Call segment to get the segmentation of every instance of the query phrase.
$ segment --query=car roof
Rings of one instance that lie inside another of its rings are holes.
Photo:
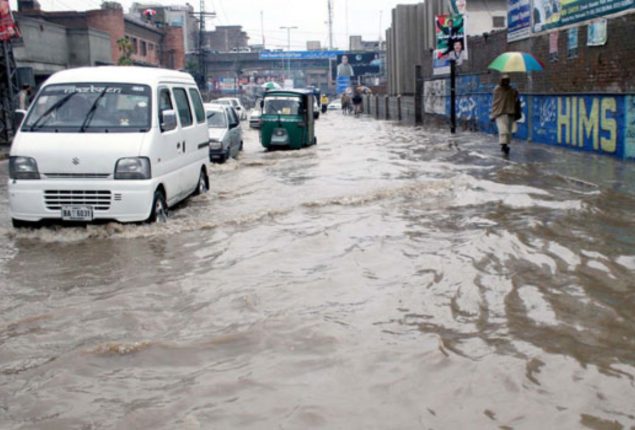
[[[195,85],[195,81],[190,74],[167,69],[130,66],[100,66],[98,67],[86,67],[70,69],[58,72],[53,75],[47,80],[47,84],[78,83],[91,83],[95,82],[114,83],[124,83],[154,85],[158,85],[164,82],[171,82]]]
[[[302,89],[280,89],[276,90],[269,90],[265,93],[265,97],[271,96],[290,95],[296,95],[294,96],[300,95],[305,96],[310,95],[314,95],[313,91]]]
[[[231,107],[224,105],[216,103],[205,103],[204,106],[205,110],[224,111],[225,111]]]

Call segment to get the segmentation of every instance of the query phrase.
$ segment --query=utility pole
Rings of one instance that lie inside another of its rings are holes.
[[[329,50],[333,50],[333,5],[332,0],[328,0],[328,15],[329,37]]]
[[[379,49],[381,50],[382,41],[383,37],[382,32],[383,11],[381,10],[380,9],[379,16],[379,36],[378,40],[379,44]]]
[[[288,51],[291,51],[291,32],[292,30],[296,30],[299,28],[295,26],[281,26],[280,29],[282,30],[286,30],[287,32],[288,46]],[[290,78],[291,72],[291,60],[289,56],[288,61],[288,75]]]
[[[348,0],[345,0],[345,18],[346,40],[350,51],[350,44],[349,27],[349,23],[348,4]]]
[[[206,30],[206,17],[216,17],[215,12],[206,12],[205,0],[200,0],[200,3],[198,17],[199,24],[198,51],[199,75],[199,85],[202,90],[206,90],[207,78],[206,57],[204,47],[204,37]]]
[[[264,11],[261,10],[260,14],[261,18],[261,29],[262,41],[263,51],[266,47],[265,37],[264,28]]]

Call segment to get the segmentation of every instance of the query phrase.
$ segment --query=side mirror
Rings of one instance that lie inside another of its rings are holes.
[[[230,122],[229,128],[232,129],[236,128],[238,127],[240,123],[238,122],[232,122],[231,124]]]
[[[314,111],[313,113],[313,117],[315,120],[319,119],[319,111]]]
[[[164,132],[174,130],[177,126],[176,111],[172,110],[166,110],[161,113],[161,131]]]
[[[27,112],[28,111],[19,109],[14,112],[14,120],[15,128],[16,130],[20,128],[26,116]]]
[[[260,103],[260,105],[261,111],[264,107],[264,100],[261,100]]]

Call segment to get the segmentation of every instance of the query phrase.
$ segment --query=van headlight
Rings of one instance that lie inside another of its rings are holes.
[[[37,163],[35,159],[30,157],[12,156],[9,161],[9,175],[10,179],[19,180],[36,180],[40,179]]]
[[[216,150],[221,149],[222,149],[222,144],[220,140],[212,139],[210,141],[210,149]]]
[[[123,158],[118,160],[116,164],[114,176],[116,180],[142,180],[151,179],[151,167],[149,158],[143,157],[134,157],[132,158]]]

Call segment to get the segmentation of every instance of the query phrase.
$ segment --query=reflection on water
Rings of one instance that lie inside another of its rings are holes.
[[[241,159],[211,166],[211,191],[174,209],[166,225],[107,225],[15,231],[6,222],[6,184],[0,186],[3,219],[0,233],[0,429],[141,428],[166,429],[249,428],[562,428],[627,429],[635,427],[635,222],[635,168],[631,164],[534,145],[518,144],[509,160],[501,158],[491,137],[465,134],[452,139],[444,131],[403,127],[330,113],[318,121],[318,146],[299,151],[265,153],[250,130]]]

